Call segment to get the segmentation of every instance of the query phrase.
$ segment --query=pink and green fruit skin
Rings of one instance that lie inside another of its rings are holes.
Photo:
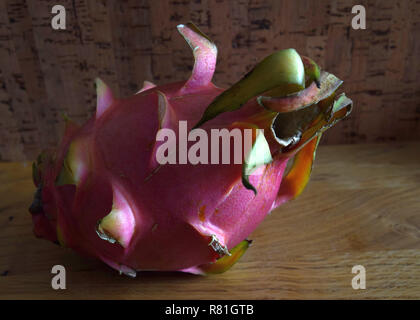
[[[249,246],[248,236],[273,209],[300,194],[308,181],[317,145],[324,131],[349,114],[352,102],[343,95],[334,97],[334,92],[342,81],[321,70],[311,59],[298,55],[294,49],[282,50],[266,58],[242,79],[226,91],[211,83],[216,64],[217,49],[213,42],[193,24],[178,25],[179,31],[193,50],[195,62],[191,77],[186,81],[157,86],[149,82],[135,95],[122,99],[116,99],[105,83],[97,79],[97,110],[95,115],[83,125],[79,126],[67,119],[65,134],[57,150],[45,150],[33,164],[33,178],[37,189],[31,209],[35,235],[71,248],[84,255],[98,258],[121,273],[134,276],[137,271],[150,270],[182,271],[200,274],[219,273],[225,271],[237,261]],[[254,133],[252,151],[266,153],[266,162],[257,168],[253,167],[251,156],[244,164],[159,164],[155,158],[160,143],[155,139],[159,129],[168,128],[177,132],[180,120],[188,121],[188,132],[195,126],[208,132],[212,128],[227,128],[252,129]],[[264,129],[263,135],[256,129]]]

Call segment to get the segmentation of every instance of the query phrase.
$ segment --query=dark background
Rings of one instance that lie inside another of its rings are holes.
[[[370,143],[420,139],[420,87],[418,83],[420,68],[420,1],[330,1],[300,0],[274,1],[182,0],[160,1],[124,1],[58,0],[48,1],[0,0],[0,160],[32,160],[42,147],[57,145],[63,130],[63,121],[60,115],[63,111],[80,124],[94,112],[96,99],[93,79],[98,75],[111,86],[117,96],[125,96],[135,93],[146,79],[161,84],[188,78],[193,62],[191,50],[176,30],[176,24],[192,21],[215,41],[219,49],[218,63],[214,81],[217,86],[228,86],[238,80],[261,59],[276,50],[292,47],[302,54],[311,57],[323,68],[344,80],[343,90],[354,102],[354,110],[351,116],[323,135],[322,143]],[[67,9],[67,29],[56,31],[51,28],[51,7],[58,3]],[[351,29],[352,5],[363,4],[367,12],[367,30]]]

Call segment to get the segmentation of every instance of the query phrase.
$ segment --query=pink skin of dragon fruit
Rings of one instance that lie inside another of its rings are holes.
[[[192,24],[178,26],[179,31],[193,50],[195,62],[191,77],[186,81],[159,86],[146,82],[141,90],[130,98],[117,99],[103,81],[97,80],[97,110],[95,115],[81,127],[68,120],[63,140],[57,151],[44,151],[33,165],[34,182],[38,188],[31,209],[35,234],[75,250],[84,255],[96,257],[121,273],[134,276],[138,270],[182,271],[200,274],[224,272],[237,261],[250,244],[246,239],[272,209],[300,194],[308,181],[317,144],[323,131],[350,112],[351,100],[341,96],[333,102],[333,93],[341,82],[329,79],[329,74],[318,74],[311,60],[299,56],[292,48],[285,53],[297,61],[296,71],[288,81],[300,77],[294,84],[307,81],[298,93],[295,86],[283,82],[262,85],[259,74],[273,68],[271,61],[267,66],[262,63],[229,90],[218,88],[211,81],[215,69],[217,52],[216,46]],[[158,164],[155,154],[162,143],[155,137],[160,129],[168,128],[178,132],[180,120],[187,121],[189,131],[197,124],[207,132],[212,128],[250,128],[255,131],[253,146],[257,147],[257,128],[265,128],[263,137],[270,147],[271,161],[258,168],[255,174],[244,176],[244,164]],[[284,124],[298,119],[298,125],[292,133],[281,133]],[[297,113],[315,106],[310,118]],[[278,96],[278,86],[292,91]],[[289,159],[294,159],[286,175],[285,170]],[[249,84],[257,88],[254,93],[248,90]],[[236,103],[237,109],[228,110]],[[314,74],[312,79],[306,73]],[[238,100],[237,95],[245,96]]]

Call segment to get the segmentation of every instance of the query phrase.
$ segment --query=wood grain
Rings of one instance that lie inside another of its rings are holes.
[[[34,189],[30,180],[30,165],[23,163],[0,163],[0,298],[21,298],[146,299],[337,299],[420,299],[420,142],[399,144],[320,146],[311,180],[307,188],[299,198],[280,207],[264,220],[250,238],[254,240],[253,244],[238,263],[228,272],[220,275],[205,277],[176,273],[140,273],[136,279],[121,276],[99,262],[80,257],[70,250],[61,248],[47,241],[35,239],[31,231],[31,218],[26,209],[31,202]],[[67,290],[56,291],[51,288],[51,267],[57,264],[65,265],[67,272]],[[352,290],[352,266],[361,264],[366,268],[366,290]]]
[[[137,91],[145,79],[161,84],[187,78],[194,64],[190,49],[176,30],[176,24],[193,21],[216,42],[219,48],[219,58],[214,80],[217,85],[226,87],[237,81],[260,60],[276,50],[292,47],[302,54],[312,57],[325,69],[344,80],[344,91],[356,102],[352,116],[325,134],[321,144],[415,140],[420,139],[420,87],[418,83],[420,71],[420,37],[420,1],[368,0],[358,1],[367,9],[367,30],[355,30],[351,28],[353,0],[284,1],[278,0],[159,0],[107,0],[64,0],[59,2],[67,9],[67,30],[55,31],[51,28],[51,8],[58,2],[54,0],[5,0],[0,2],[0,160],[32,160],[42,148],[56,145],[63,132],[62,112],[66,113],[80,124],[93,114],[95,107],[94,77],[100,76],[112,87],[117,96],[128,96]]]

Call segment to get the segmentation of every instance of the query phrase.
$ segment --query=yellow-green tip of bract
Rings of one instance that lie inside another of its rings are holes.
[[[90,163],[90,158],[89,151],[90,149],[88,140],[81,138],[74,141],[69,145],[65,158],[64,158],[62,167],[56,179],[55,183],[57,186],[71,184],[78,185],[83,176],[87,174],[89,169]]]
[[[106,83],[99,78],[95,79],[97,94],[97,103],[96,118],[99,118],[112,104],[114,100],[114,98],[111,90],[106,84]]]
[[[102,239],[113,243],[118,242],[122,247],[127,248],[134,233],[136,223],[133,212],[128,202],[124,197],[118,187],[114,186],[113,206],[110,213],[98,222],[97,231],[98,236]]]
[[[219,259],[215,262],[200,266],[199,268],[203,274],[207,275],[214,274],[218,274],[223,273],[230,269],[242,256],[250,246],[252,242],[251,240],[244,240],[232,249],[230,251],[230,255],[226,255]]]

